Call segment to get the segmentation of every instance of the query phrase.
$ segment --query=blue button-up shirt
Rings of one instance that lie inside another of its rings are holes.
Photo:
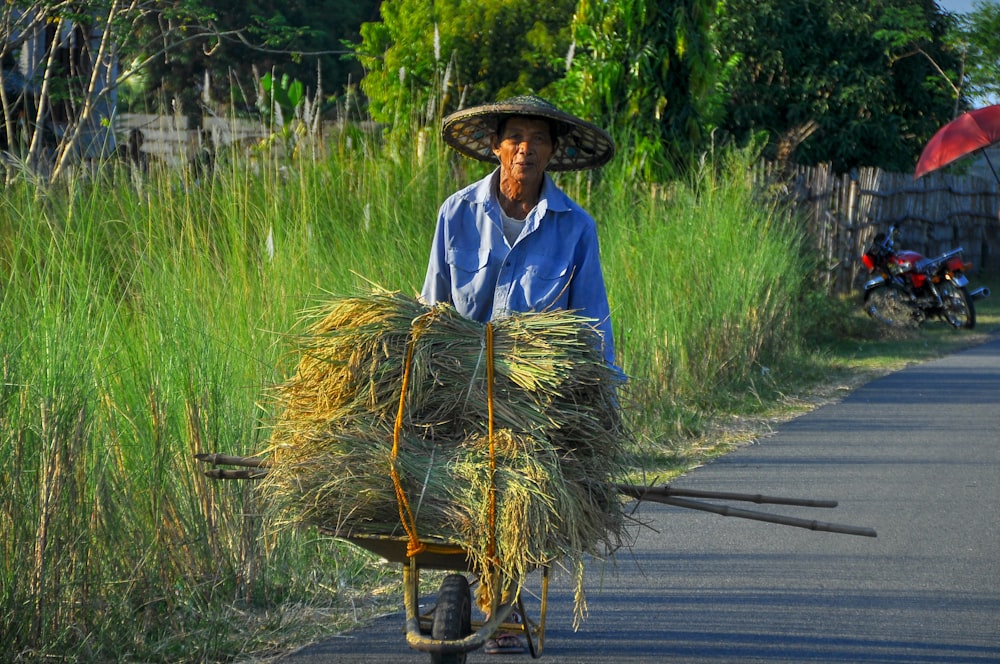
[[[546,173],[538,205],[526,216],[524,228],[511,246],[503,234],[500,206],[495,193],[499,176],[498,169],[489,176],[451,195],[440,207],[422,298],[427,304],[450,303],[465,317],[482,322],[503,317],[511,313],[564,309],[572,310],[591,319],[603,338],[603,352],[606,361],[614,367],[615,357],[609,306],[600,260],[596,224],[590,215],[558,188]]]

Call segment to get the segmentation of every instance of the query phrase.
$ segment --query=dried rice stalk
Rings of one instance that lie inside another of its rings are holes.
[[[618,413],[616,390],[621,382],[616,371],[604,364],[593,329],[586,320],[566,311],[513,316],[494,323],[494,445],[496,452],[495,562],[488,560],[490,471],[484,325],[462,318],[453,308],[441,305],[430,308],[400,294],[378,291],[368,296],[334,300],[300,340],[302,355],[295,375],[275,391],[280,414],[273,430],[268,452],[272,466],[262,487],[280,519],[293,524],[318,524],[342,534],[404,534],[389,472],[393,438],[408,345],[414,334],[412,362],[397,469],[415,516],[417,533],[455,543],[469,551],[470,569],[480,575],[488,597],[518,590],[521,580],[533,567],[566,561],[579,570],[584,555],[601,555],[619,546],[624,523],[615,483],[620,476],[628,437]],[[498,567],[502,586],[493,589],[490,571]]]

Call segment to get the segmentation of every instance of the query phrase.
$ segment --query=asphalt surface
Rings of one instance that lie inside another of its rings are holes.
[[[1000,662],[1000,340],[876,380],[839,401],[784,424],[773,434],[674,481],[673,487],[840,500],[836,509],[729,504],[786,515],[875,528],[878,538],[819,532],[641,502],[638,515],[645,523],[631,549],[619,552],[613,566],[593,561],[588,567],[588,617],[577,632],[572,629],[573,586],[567,573],[553,576],[542,661],[555,663],[598,662],[750,663],[755,662],[908,663],[935,664]],[[402,606],[398,614],[382,618],[365,627],[289,654],[279,661],[289,664],[329,662],[427,662],[430,656],[410,650],[404,640]],[[479,651],[469,654],[468,662],[531,661],[529,656],[489,656]],[[528,579],[529,590],[538,590],[537,581]]]

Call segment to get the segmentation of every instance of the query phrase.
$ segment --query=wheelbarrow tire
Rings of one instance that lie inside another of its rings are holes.
[[[439,640],[455,640],[463,638],[472,633],[471,620],[471,594],[467,578],[461,574],[451,574],[444,579],[439,590],[437,604],[434,614],[432,629],[432,638]],[[431,653],[431,661],[435,664],[465,664],[467,653],[453,653],[441,654]]]

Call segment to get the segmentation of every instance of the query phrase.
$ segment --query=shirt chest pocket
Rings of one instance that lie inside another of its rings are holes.
[[[462,275],[462,274],[473,275],[485,269],[489,262],[490,253],[488,249],[467,249],[460,247],[453,247],[448,250],[446,260],[453,274]]]
[[[490,249],[453,247],[448,249],[446,258],[449,268],[452,286],[452,297],[460,311],[467,312],[474,309],[485,299],[491,299],[493,286],[489,281]]]
[[[524,272],[532,278],[547,281],[566,281],[571,270],[570,262],[549,256],[538,254],[528,254],[525,261]]]
[[[569,297],[569,286],[573,270],[570,262],[555,257],[537,254],[528,254],[526,259],[522,275],[519,280],[529,309],[538,311],[553,307],[565,307]]]

